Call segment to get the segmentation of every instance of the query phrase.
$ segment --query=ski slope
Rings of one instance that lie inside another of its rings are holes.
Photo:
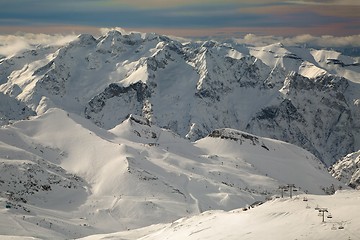
[[[137,230],[110,234],[89,236],[82,240],[113,239],[123,239],[130,240],[135,239],[150,240],[161,239],[178,240],[187,239],[191,240],[194,239],[221,240],[219,239],[233,240],[242,239],[246,240],[267,239],[285,240],[292,239],[304,240],[309,239],[315,240],[330,239],[359,239],[360,233],[360,227],[358,223],[360,220],[360,208],[358,204],[360,199],[360,195],[358,191],[341,191],[331,196],[305,195],[299,195],[292,199],[286,198],[282,199],[280,198],[271,200],[257,207],[248,210],[238,209],[231,211],[208,211],[195,216],[183,218],[168,224],[151,226],[146,228]],[[324,222],[322,222],[322,213],[319,217],[319,211],[314,208],[327,208],[327,211],[324,216]]]

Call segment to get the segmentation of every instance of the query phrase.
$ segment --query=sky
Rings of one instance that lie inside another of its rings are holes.
[[[328,35],[337,36],[360,35],[360,0],[225,0],[0,0],[0,34],[11,34],[19,32],[44,33],[50,34],[55,33],[83,32],[94,33],[101,28],[109,28],[120,27],[124,29],[145,32],[153,32],[184,37],[206,37],[210,36],[227,37],[240,37],[250,33],[257,35],[294,36],[308,34],[315,36]]]

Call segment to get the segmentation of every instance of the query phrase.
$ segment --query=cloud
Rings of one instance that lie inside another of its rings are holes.
[[[105,0],[101,2],[104,5],[109,5],[127,7],[132,7],[145,9],[148,8],[168,8],[186,6],[198,6],[221,5],[227,5],[231,4],[236,5],[253,5],[251,6],[257,5],[277,3],[280,1],[278,0],[251,0],[253,1],[245,0],[196,0],[198,1],[190,0],[151,0],[153,1],[145,0]]]
[[[329,35],[319,36],[309,35],[311,34],[298,35],[291,37],[286,37],[270,35],[266,36],[251,34],[247,34],[241,38],[234,38],[233,41],[240,44],[246,44],[256,46],[264,46],[280,42],[287,46],[298,46],[305,45],[316,48],[323,48],[352,47],[356,48],[360,47],[360,35],[342,36],[333,36]],[[74,33],[70,34],[58,34],[26,33],[17,33],[19,34],[0,35],[0,55],[7,57],[13,55],[26,49],[34,49],[40,45],[47,46],[61,46],[75,39],[78,35]],[[98,28],[96,33],[103,35],[112,30],[116,30],[122,32],[123,34],[127,34],[133,30],[141,32],[156,32],[162,34],[177,36],[184,36],[188,37],[187,39],[181,38],[176,38],[181,41],[188,41],[190,36],[193,36],[198,39],[200,37],[212,35],[214,39],[224,39],[224,34],[228,36],[233,36],[238,31],[248,32],[249,29],[228,28],[216,29],[161,29],[134,29],[112,28]]]
[[[75,39],[78,36],[73,34],[65,35],[56,34],[54,35],[42,34],[24,33],[20,33],[16,35],[0,35],[0,55],[7,56],[5,57],[11,56],[26,49],[35,49],[38,45],[51,46],[60,46],[65,44]]]
[[[266,6],[243,8],[238,9],[239,13],[252,13],[262,15],[260,14],[282,15],[287,15],[308,13],[310,12],[319,16],[328,16],[346,18],[358,18],[360,10],[360,5],[355,6],[343,5],[316,5],[298,4],[293,5],[278,5]]]
[[[99,30],[101,35],[105,35],[106,34],[110,31],[115,31],[113,30],[120,32],[120,33],[126,35],[124,34],[129,34],[130,32],[125,30],[124,28],[116,27],[111,28],[107,28],[103,27],[105,28],[100,28]]]
[[[250,33],[266,35],[297,35],[301,34],[324,35],[349,35],[358,34],[360,5],[354,6],[347,6],[354,0],[343,0],[346,4],[341,6],[339,0],[239,0],[159,0],[64,0],[60,1],[52,0],[43,1],[35,0],[0,0],[0,33],[13,33],[26,26],[38,32],[37,28],[45,29],[44,33],[55,33],[53,25],[78,26],[92,28],[121,26],[125,28],[140,29],[158,29],[162,32],[181,32],[179,36],[198,36],[199,32],[212,34],[222,32],[226,35],[232,32]],[[310,5],[314,3],[327,5]],[[58,28],[62,34],[63,29]],[[184,31],[188,29],[188,34]],[[11,27],[14,31],[10,32]]]
[[[235,39],[236,42],[242,44],[247,44],[257,46],[262,46],[280,42],[287,46],[291,46],[306,45],[313,47],[321,48],[342,47],[360,47],[360,35],[344,36],[339,37],[327,35],[321,36],[313,36],[308,34],[291,37],[267,36],[259,36],[252,34],[248,34],[243,38],[239,38]]]
[[[295,0],[291,1],[288,1],[288,3],[300,4],[313,5],[333,5],[352,6],[360,6],[360,1],[358,0]]]

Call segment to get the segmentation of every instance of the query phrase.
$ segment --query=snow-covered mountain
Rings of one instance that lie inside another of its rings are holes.
[[[208,136],[195,142],[191,142],[170,131],[153,125],[145,118],[131,115],[122,123],[110,130],[104,130],[83,117],[53,107],[41,116],[2,127],[0,131],[0,203],[1,235],[33,236],[43,238],[72,238],[148,226],[157,223],[167,223],[183,217],[214,209],[229,210],[244,207],[258,201],[263,201],[274,195],[280,196],[279,185],[295,184],[299,192],[318,194],[332,193],[337,189],[347,187],[330,175],[324,165],[309,152],[296,146],[276,140],[269,139],[230,129],[215,130]]]
[[[208,221],[206,213],[214,214],[216,220],[210,226],[230,213],[220,213],[212,210],[229,211],[280,196],[279,186],[295,184],[297,192],[293,194],[328,194],[340,189],[348,189],[349,182],[342,183],[328,173],[327,167],[342,157],[360,148],[360,65],[355,59],[334,51],[289,47],[279,44],[257,47],[211,41],[199,42],[181,42],[158,34],[124,33],[111,31],[98,38],[84,34],[73,41],[60,47],[42,46],[0,59],[0,238],[16,238],[65,239],[89,236],[107,238],[111,235],[95,236],[125,230],[117,235],[122,238],[133,239],[142,237],[150,239],[180,229],[181,233],[195,235],[203,229],[184,229],[182,222]],[[344,181],[345,167],[355,173],[357,166],[346,160],[358,157],[355,152],[333,167],[332,175]],[[299,197],[294,197],[297,202],[278,200],[268,203],[277,209],[290,206],[295,211],[299,211]],[[265,207],[262,215],[255,214],[250,217],[277,221],[276,213]],[[345,192],[333,202],[326,200],[327,206],[334,207],[349,194],[356,197],[356,192]],[[290,216],[305,219],[310,215],[289,212]],[[203,215],[174,222],[178,219],[199,214]],[[148,228],[129,231],[128,230],[158,224]],[[342,215],[342,221],[351,221]],[[359,216],[348,214],[356,220]],[[313,196],[320,203],[321,197]]]
[[[169,129],[191,140],[197,140],[207,135],[217,128],[232,128],[293,143],[310,151],[329,166],[342,157],[360,148],[360,86],[360,65],[354,58],[346,56],[334,51],[309,49],[297,47],[286,47],[279,43],[263,47],[255,47],[211,41],[182,43],[162,35],[133,33],[127,34],[111,31],[96,39],[90,35],[81,35],[74,41],[61,47],[42,47],[0,60],[0,91],[9,96],[23,103],[38,114],[53,106],[84,116],[105,129],[111,129],[123,121],[130,114],[142,115],[157,126]]]

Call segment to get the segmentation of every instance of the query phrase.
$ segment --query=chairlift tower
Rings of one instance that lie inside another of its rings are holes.
[[[285,197],[284,196],[284,191],[288,189],[288,187],[283,185],[281,185],[282,186],[279,186],[280,191],[281,189],[281,198]]]
[[[295,187],[295,185],[293,184],[288,184],[287,187],[289,188],[290,192],[290,198],[292,198],[293,190]]]
[[[325,222],[325,212],[328,212],[327,208],[320,208],[318,209],[319,213],[322,213],[322,222]]]

